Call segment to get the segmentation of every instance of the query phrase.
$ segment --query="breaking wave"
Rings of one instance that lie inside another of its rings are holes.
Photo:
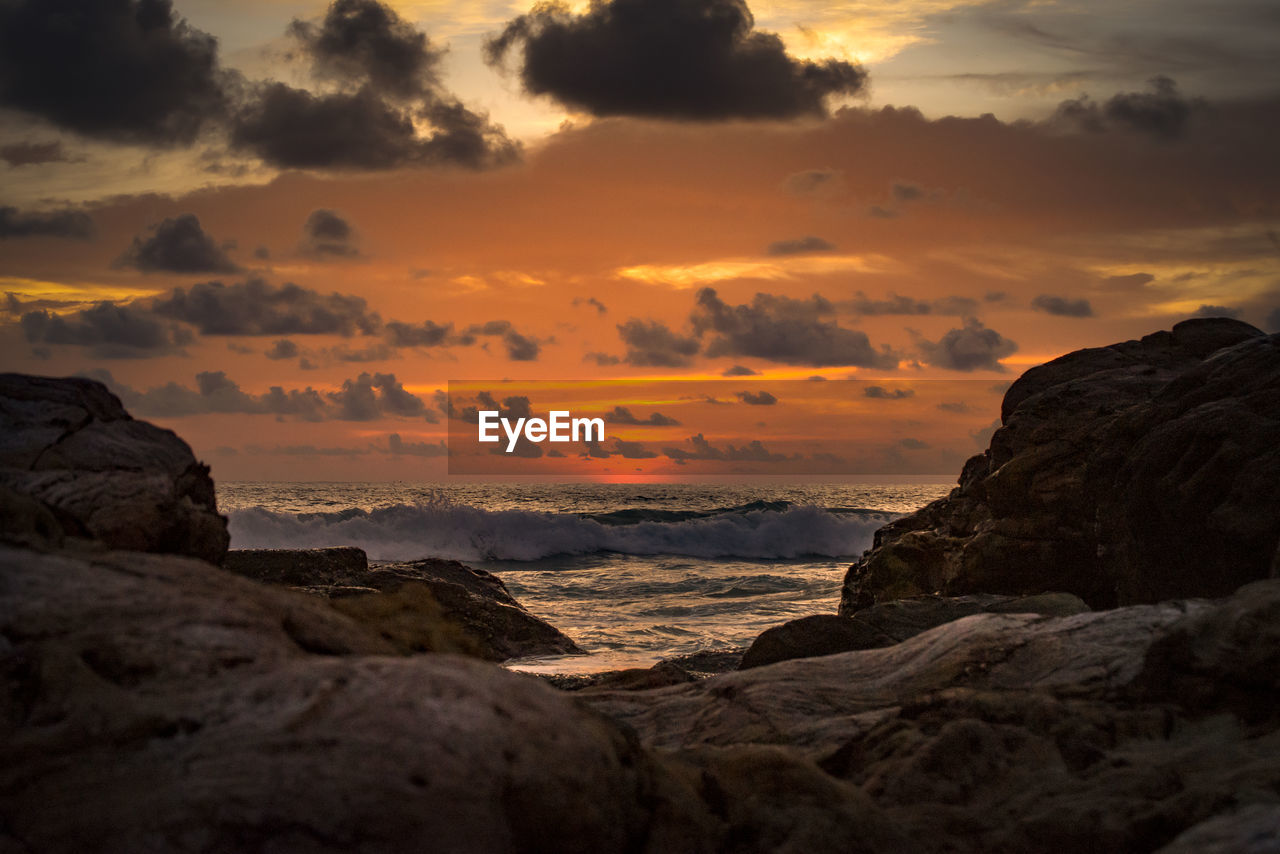
[[[233,548],[307,548],[345,545],[361,547],[373,560],[407,560],[430,556],[474,561],[495,560],[532,561],[559,555],[585,555],[609,552],[632,555],[677,555],[706,558],[793,559],[807,556],[853,558],[870,546],[873,532],[893,517],[887,514],[853,509],[831,509],[780,502],[753,502],[742,506],[703,511],[624,510],[595,514],[569,514],[516,510],[487,510],[463,504],[432,503],[314,513],[283,513],[255,506],[230,513],[230,529]]]

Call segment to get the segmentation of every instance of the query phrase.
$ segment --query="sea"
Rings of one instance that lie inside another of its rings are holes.
[[[746,646],[766,628],[806,615],[835,612],[845,570],[871,543],[875,529],[950,492],[954,479],[918,477],[906,482],[776,483],[334,483],[220,482],[219,507],[228,515],[232,548],[290,548],[358,546],[376,563],[434,557],[454,559],[497,574],[528,611],[543,618],[575,640],[588,654],[512,660],[507,667],[534,672],[578,674],[651,665],[661,660],[704,651]]]

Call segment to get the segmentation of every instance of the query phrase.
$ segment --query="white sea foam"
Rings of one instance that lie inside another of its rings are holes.
[[[556,555],[581,555],[609,552],[632,555],[680,555],[709,558],[793,559],[806,556],[853,557],[869,547],[874,531],[892,517],[876,513],[834,513],[815,506],[787,506],[780,509],[729,509],[694,518],[638,521],[631,524],[607,524],[589,516],[518,510],[484,510],[467,504],[435,503],[300,514],[276,512],[257,507],[235,510],[229,515],[233,548],[295,548],[346,545],[361,547],[374,560],[404,560],[432,556],[474,561],[495,560],[532,561]]]

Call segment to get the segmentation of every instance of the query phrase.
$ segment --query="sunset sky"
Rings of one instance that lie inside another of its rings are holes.
[[[449,431],[471,427],[446,398],[450,380],[496,401],[524,397],[541,413],[577,379],[578,404],[604,413],[625,407],[603,448],[575,450],[557,473],[678,477],[746,471],[765,473],[956,474],[964,457],[986,446],[1005,386],[1024,369],[1071,350],[1145,335],[1192,316],[1229,316],[1280,332],[1280,6],[1253,0],[780,2],[633,0],[537,7],[501,2],[339,0],[331,5],[277,0],[0,0],[0,369],[104,379],[134,414],[178,431],[221,479],[444,479]]]

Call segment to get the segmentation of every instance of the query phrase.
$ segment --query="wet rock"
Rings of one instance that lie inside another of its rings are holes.
[[[995,593],[1017,595],[1053,588],[1078,595],[1095,608],[1192,596],[1224,596],[1246,582],[1270,576],[1280,538],[1280,381],[1280,336],[1267,336],[1247,324],[1221,318],[1186,321],[1167,331],[1108,347],[1078,351],[1028,371],[1005,393],[1001,424],[985,453],[969,460],[952,495],[878,530],[873,546],[847,573],[839,610],[846,616],[877,602],[925,594]]]
[[[792,659],[827,655],[855,650],[880,648],[893,645],[933,627],[976,613],[1031,613],[1065,617],[1090,610],[1084,602],[1071,594],[1049,593],[1023,597],[976,595],[951,598],[932,596],[896,600],[878,604],[858,611],[849,616],[815,615],[797,619],[766,630],[751,645],[742,657],[741,668],[746,669]]]
[[[499,662],[514,657],[581,653],[580,647],[556,628],[525,610],[496,575],[453,561],[437,559],[369,566],[365,553],[356,547],[314,549],[257,549],[229,551],[223,565],[227,570],[267,583],[282,585],[330,599],[335,608],[374,629],[400,652],[425,652],[447,644],[482,658]]]
[[[728,672],[737,669],[742,659],[743,647],[701,651],[663,660],[648,668],[634,668],[583,674],[539,674],[540,678],[562,690],[574,691],[587,690],[643,690],[696,681],[718,673]]]
[[[8,513],[3,534],[10,542],[59,544],[65,536],[99,541],[111,548],[189,555],[217,564],[225,553],[229,540],[224,516],[218,516],[210,470],[195,459],[189,446],[174,433],[132,418],[101,382],[74,378],[56,379],[0,373],[0,487],[8,492],[3,502],[12,508],[15,493],[39,504],[27,504],[22,516],[31,526],[24,529]]]

